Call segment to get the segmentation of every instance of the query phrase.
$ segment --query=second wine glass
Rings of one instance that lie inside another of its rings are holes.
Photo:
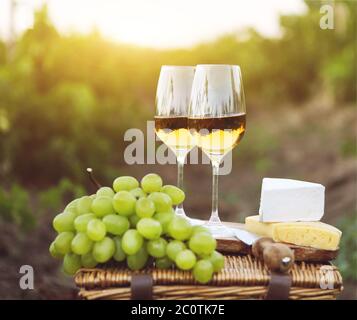
[[[190,99],[193,77],[194,77],[195,67],[191,66],[162,66],[158,83],[156,95],[156,103],[155,130],[157,135],[174,153],[176,157],[178,166],[178,171],[177,186],[183,190],[183,170],[186,156],[193,147],[192,138],[187,128],[188,114],[188,110]],[[183,206],[183,202],[177,206],[175,211],[177,215],[182,216],[187,218]]]
[[[231,236],[231,232],[222,223],[219,217],[218,210],[218,180],[220,163],[222,162],[223,157],[239,143],[245,133],[246,115],[245,102],[241,72],[239,66],[223,65],[197,65],[192,88],[188,125],[196,143],[211,160],[213,172],[212,197],[212,213],[207,225],[212,232],[217,237]]]

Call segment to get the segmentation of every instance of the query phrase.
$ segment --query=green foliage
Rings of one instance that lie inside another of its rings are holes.
[[[17,184],[13,184],[8,190],[0,187],[0,221],[8,222],[16,224],[22,229],[26,231],[31,229],[35,226],[40,214],[48,212],[57,213],[63,209],[63,204],[67,202],[71,199],[81,197],[86,193],[83,187],[74,184],[67,179],[62,179],[57,186],[48,189],[37,193],[32,192]]]
[[[38,206],[40,211],[43,212],[45,211],[58,212],[63,208],[63,203],[67,203],[69,199],[78,198],[86,194],[86,193],[83,187],[78,185],[73,184],[69,179],[62,179],[58,185],[41,192],[38,195]]]
[[[355,101],[357,94],[356,69],[357,69],[356,60],[356,48],[355,43],[357,35],[357,13],[356,2],[352,1],[345,1],[335,4],[335,15],[337,20],[336,25],[336,34],[338,35],[335,40],[337,42],[331,44],[330,49],[326,54],[327,56],[324,60],[324,65],[321,71],[322,75],[326,77],[328,85],[330,86],[331,90],[335,97],[336,101]]]
[[[0,222],[3,221],[15,223],[15,224],[20,226],[22,229],[27,230],[31,228],[35,225],[36,221],[36,213],[32,210],[30,202],[30,198],[29,194],[25,189],[18,185],[14,184],[9,191],[5,191],[4,189],[0,188]]]
[[[272,163],[268,161],[263,161],[263,159],[269,159],[269,155],[275,151],[279,144],[279,136],[258,125],[252,127],[247,126],[247,134],[242,141],[238,149],[233,151],[233,155],[237,155],[237,161],[240,157],[244,161],[250,162],[251,161],[255,161],[256,168],[263,171],[271,167]]]
[[[0,65],[4,64],[6,61],[6,47],[4,43],[0,41]]]
[[[357,147],[356,138],[354,137],[352,138],[345,138],[342,143],[341,146],[341,152],[342,156],[347,157],[356,157],[357,155]]]
[[[83,169],[89,166],[101,169],[97,172],[99,180],[105,180],[112,168],[120,165],[124,148],[123,134],[127,128],[145,128],[146,120],[153,120],[155,92],[160,66],[164,64],[176,64],[193,65],[199,63],[220,63],[239,64],[242,68],[246,95],[250,114],[261,108],[268,108],[274,111],[277,106],[287,103],[298,106],[325,87],[338,102],[354,101],[356,94],[356,53],[354,49],[356,34],[356,14],[354,4],[336,3],[337,8],[345,12],[346,18],[335,21],[337,26],[345,26],[340,30],[323,30],[319,28],[320,8],[308,1],[306,14],[282,16],[280,20],[282,36],[278,38],[266,38],[253,30],[238,34],[228,34],[212,42],[186,49],[156,50],[110,43],[96,33],[88,35],[60,35],[48,18],[46,7],[36,12],[34,26],[20,37],[12,51],[7,51],[4,44],[0,43],[0,178],[8,183],[15,180],[25,185],[47,186],[58,183],[64,176],[78,183],[83,183]],[[274,149],[276,142],[271,134],[250,128],[248,123],[249,134],[239,149],[239,154],[256,162],[256,169],[263,173],[270,169],[273,164],[261,159]]]
[[[338,258],[336,261],[336,265],[338,266],[345,281],[350,280],[357,281],[357,239],[356,235],[357,225],[357,214],[354,214],[347,217],[341,218],[339,222],[338,221],[338,226],[342,232],[342,237],[340,245],[340,250]]]
[[[337,100],[342,101],[354,101],[357,94],[356,73],[356,69],[352,69],[355,64],[356,57],[356,53],[355,46],[351,43],[352,44],[342,49],[340,53],[333,57],[323,70],[323,72],[326,76],[329,84],[333,89]]]

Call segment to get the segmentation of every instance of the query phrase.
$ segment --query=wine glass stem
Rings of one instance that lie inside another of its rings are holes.
[[[211,216],[208,223],[211,224],[221,224],[221,221],[218,214],[218,184],[219,170],[220,162],[218,161],[212,161],[212,211]]]
[[[183,178],[184,168],[185,156],[187,155],[181,155],[177,156],[177,163],[178,167],[177,178],[177,185],[182,191],[183,189]],[[180,203],[176,208],[176,214],[184,216],[186,216],[184,211],[183,204],[184,203]]]

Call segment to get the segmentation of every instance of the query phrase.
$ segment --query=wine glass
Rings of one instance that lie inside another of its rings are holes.
[[[195,67],[191,66],[162,66],[157,88],[156,100],[155,130],[157,135],[174,153],[177,159],[178,169],[177,186],[183,190],[183,169],[186,156],[193,147],[192,138],[187,128],[188,110]],[[183,206],[183,202],[176,207],[175,213],[180,216],[187,218]]]
[[[222,223],[219,217],[218,210],[218,177],[220,164],[224,156],[238,144],[244,135],[246,123],[246,113],[245,102],[242,79],[240,67],[233,65],[197,65],[192,87],[191,98],[189,112],[188,126],[196,144],[211,160],[213,173],[212,186],[212,211],[210,219],[206,225],[216,237],[221,237],[230,236],[231,232]]]

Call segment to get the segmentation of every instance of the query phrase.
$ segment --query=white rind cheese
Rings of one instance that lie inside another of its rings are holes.
[[[319,221],[322,217],[324,213],[325,187],[320,184],[288,179],[264,178],[262,185],[260,207],[259,211],[260,221],[265,222],[285,222],[308,221]]]

